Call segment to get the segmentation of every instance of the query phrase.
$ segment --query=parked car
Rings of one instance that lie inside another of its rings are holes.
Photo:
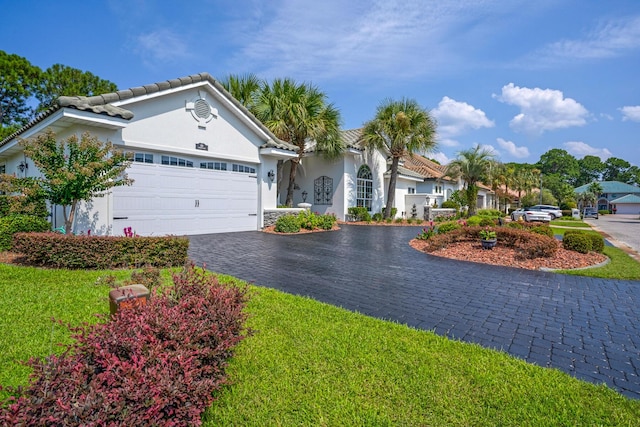
[[[531,207],[530,208],[530,209],[537,210],[541,210],[546,212],[550,214],[551,215],[551,219],[554,219],[559,218],[563,216],[562,211],[558,206],[548,205],[536,205]]]
[[[593,207],[586,207],[588,208],[584,208],[582,217],[585,218],[593,218],[597,219],[599,218],[599,214],[597,208]]]
[[[532,221],[536,221],[551,222],[552,216],[547,212],[539,209],[523,208],[519,208],[511,213],[511,218],[513,221],[517,221],[521,218],[525,221],[529,222]]]

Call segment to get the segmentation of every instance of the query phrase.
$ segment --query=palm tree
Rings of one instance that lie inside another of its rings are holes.
[[[436,131],[436,121],[414,99],[403,99],[398,102],[388,98],[380,103],[374,118],[364,124],[362,139],[365,147],[371,148],[386,149],[389,153],[392,160],[386,205],[383,217],[389,219],[393,205],[398,172],[399,160],[406,154],[411,155],[418,151],[425,153],[434,149],[436,145],[435,137]]]
[[[253,113],[260,91],[264,84],[264,82],[254,74],[251,73],[240,76],[236,75],[230,75],[221,81],[222,86],[237,100],[250,111]]]
[[[297,157],[291,160],[288,189],[285,204],[290,207],[293,205],[293,195],[297,168],[305,154],[306,143],[313,141],[315,145],[315,149],[325,157],[330,159],[339,156],[344,150],[344,144],[339,135],[340,121],[340,114],[333,104],[328,104],[326,95],[310,84],[297,84],[294,80],[286,79],[274,79],[271,84],[263,83],[252,111],[256,118],[262,122],[277,138],[295,145],[298,149]]]
[[[472,149],[460,151],[457,158],[448,164],[446,168],[445,175],[457,179],[462,179],[465,183],[465,192],[467,204],[469,209],[468,216],[475,215],[477,205],[478,183],[485,179],[487,175],[494,156],[491,151],[478,145]]]

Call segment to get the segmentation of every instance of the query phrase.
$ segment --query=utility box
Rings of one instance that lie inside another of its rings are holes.
[[[572,217],[575,219],[581,219],[580,212],[578,209],[574,208],[573,210],[572,208]]]
[[[124,286],[114,289],[109,292],[110,312],[113,316],[118,310],[129,309],[145,305],[149,298],[149,290],[144,286],[140,284],[134,284],[132,285]]]

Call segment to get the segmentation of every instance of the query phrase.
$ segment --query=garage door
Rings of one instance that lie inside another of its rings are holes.
[[[224,232],[256,230],[258,226],[257,178],[255,174],[152,164],[133,163],[126,173],[135,181],[132,186],[116,187],[113,195],[114,235],[122,235],[124,228],[129,227],[139,235],[187,235]]]

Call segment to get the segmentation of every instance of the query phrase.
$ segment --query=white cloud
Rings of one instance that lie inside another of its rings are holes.
[[[612,153],[608,149],[604,148],[595,148],[583,142],[575,141],[570,141],[563,144],[567,151],[568,152],[573,155],[580,158],[584,157],[586,155],[591,155],[599,157],[604,161],[610,157],[612,157]]]
[[[626,106],[619,109],[622,112],[623,116],[623,121],[627,121],[628,120],[638,122],[640,122],[640,106]]]
[[[638,49],[640,45],[640,16],[616,20],[602,21],[595,29],[584,35],[583,39],[561,40],[550,44],[528,56],[527,60],[522,62],[528,65],[535,64],[539,66],[553,65],[559,63],[573,62],[577,60],[593,60],[616,57]]]
[[[438,145],[446,147],[456,147],[460,145],[459,141],[449,138],[441,138],[438,134],[437,141]]]
[[[530,134],[541,134],[546,131],[584,125],[588,116],[588,110],[572,98],[564,98],[563,92],[557,90],[534,88],[522,88],[510,83],[503,87],[501,96],[494,93],[493,97],[501,102],[519,107],[521,112],[511,120],[510,127],[516,131],[524,132]]]
[[[524,158],[529,157],[530,154],[528,148],[523,146],[518,148],[515,143],[511,141],[507,141],[501,138],[497,138],[497,142],[500,147],[513,157],[518,158]]]
[[[490,128],[495,126],[494,122],[488,119],[484,111],[480,110],[465,102],[460,102],[445,96],[439,103],[437,108],[431,110],[431,113],[438,123],[438,133],[444,137],[459,135],[471,129]]]
[[[506,5],[501,0],[455,0],[425,3],[420,0],[390,0],[358,1],[326,0],[319,2],[301,2],[297,0],[274,0],[267,2],[253,2],[253,6],[247,7],[245,2],[238,2],[237,21],[229,38],[239,48],[233,61],[240,68],[250,63],[258,74],[267,77],[288,75],[316,80],[335,77],[350,77],[356,85],[364,73],[368,76],[375,75],[386,79],[413,78],[420,76],[439,76],[448,70],[456,70],[469,65],[457,45],[464,39],[474,37],[475,32],[486,32],[494,29],[489,25],[477,25],[483,16],[498,19],[527,1],[519,0]]]
[[[481,149],[491,154],[497,158],[500,156],[500,152],[494,146],[487,144],[479,144],[481,147]]]
[[[138,45],[136,52],[141,55],[144,61],[148,63],[155,63],[159,62],[163,63],[172,62],[191,57],[187,44],[185,44],[183,37],[166,29],[160,30],[138,35],[136,39]]]
[[[451,162],[451,159],[446,156],[443,152],[436,152],[438,153],[433,153],[426,156],[426,157],[434,159],[438,161],[441,165],[445,165]]]

